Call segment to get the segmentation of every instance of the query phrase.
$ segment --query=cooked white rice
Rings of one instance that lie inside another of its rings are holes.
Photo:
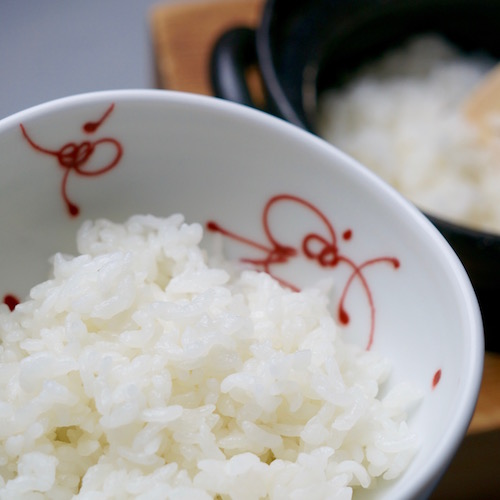
[[[29,298],[10,312],[5,305],[0,307],[0,495],[1,499],[42,498],[66,499],[153,498],[316,499],[351,499],[352,489],[374,487],[381,478],[392,480],[404,471],[419,445],[407,422],[407,412],[417,399],[416,392],[403,383],[379,399],[379,388],[390,372],[390,363],[377,354],[346,343],[328,309],[327,296],[315,288],[298,293],[283,288],[268,275],[247,270],[233,277],[225,269],[210,267],[199,245],[203,233],[200,224],[187,225],[179,214],[166,219],[136,215],[122,225],[103,220],[83,224],[77,236],[79,256],[56,255],[53,259],[53,278],[33,288]]]
[[[466,120],[463,111],[465,99],[495,62],[477,54],[466,56],[448,42],[438,36],[426,35],[417,38],[362,68],[344,88],[326,91],[319,101],[318,133],[330,142],[362,162],[425,211],[477,228],[500,232],[500,134],[497,143],[484,144],[477,129]]]

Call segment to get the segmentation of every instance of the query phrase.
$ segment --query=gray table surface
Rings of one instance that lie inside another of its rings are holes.
[[[153,56],[149,18],[151,7],[159,3],[185,2],[189,0],[0,0],[0,119],[23,109],[53,99],[83,92],[121,88],[151,88],[155,85]]]

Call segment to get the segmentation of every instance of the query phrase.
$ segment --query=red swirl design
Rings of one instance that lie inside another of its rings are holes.
[[[20,300],[15,296],[11,294],[6,294],[3,298],[2,302],[8,307],[10,311],[13,311],[15,308],[20,302]]]
[[[74,217],[78,216],[80,211],[79,207],[69,199],[67,186],[70,173],[73,172],[78,175],[88,177],[94,177],[102,175],[113,169],[119,162],[123,154],[123,149],[121,144],[118,140],[108,137],[98,139],[94,141],[85,140],[79,143],[73,142],[69,142],[65,144],[60,148],[56,150],[43,147],[34,141],[27,132],[25,127],[21,122],[20,127],[23,136],[33,149],[47,155],[52,156],[56,159],[58,164],[64,170],[61,185],[61,194],[70,215]],[[98,147],[107,145],[114,149],[114,155],[109,162],[103,165],[92,165],[90,161]],[[97,121],[86,122],[82,127],[83,132],[87,134],[95,133],[108,117],[114,109],[114,104],[111,104],[102,116]]]
[[[396,257],[385,256],[369,259],[359,264],[342,252],[339,246],[335,229],[325,215],[316,207],[305,199],[289,194],[279,194],[271,198],[265,205],[262,216],[262,225],[269,244],[261,244],[226,229],[214,221],[209,221],[206,225],[209,231],[218,232],[227,237],[262,251],[265,255],[260,259],[241,258],[242,262],[248,263],[268,273],[284,285],[296,291],[300,290],[297,286],[280,278],[272,271],[271,267],[277,265],[283,265],[301,254],[321,267],[333,269],[343,264],[350,268],[350,273],[342,291],[337,310],[338,318],[341,324],[346,325],[350,322],[350,316],[345,306],[345,301],[352,284],[355,280],[359,281],[367,297],[370,310],[370,328],[366,348],[370,350],[374,339],[376,313],[373,295],[364,273],[367,268],[376,264],[388,264],[395,269],[400,268],[400,262]],[[285,245],[279,242],[270,227],[270,213],[275,206],[284,202],[289,202],[299,205],[321,220],[327,236],[313,232],[309,232],[302,236],[301,243],[297,248]],[[346,242],[352,239],[353,233],[352,229],[347,229],[342,234],[342,240]]]

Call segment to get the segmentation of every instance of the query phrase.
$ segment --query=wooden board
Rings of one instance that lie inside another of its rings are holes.
[[[484,363],[484,368],[481,388],[474,416],[469,428],[469,433],[473,433],[489,431],[497,429],[500,430],[500,354],[490,353],[486,353]]]
[[[263,0],[221,0],[217,1],[204,1],[196,3],[160,4],[152,9],[150,19],[157,74],[157,83],[160,88],[212,95],[209,72],[211,50],[218,38],[230,28],[238,26],[256,27],[260,20]]]

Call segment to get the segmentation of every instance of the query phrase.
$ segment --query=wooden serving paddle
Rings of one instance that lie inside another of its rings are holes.
[[[496,137],[500,140],[500,62],[489,72],[484,79],[471,93],[464,104],[464,109],[465,115],[469,121],[477,125],[481,131],[482,137],[486,142]],[[494,119],[494,114],[498,117]],[[492,120],[496,120],[494,124]]]

